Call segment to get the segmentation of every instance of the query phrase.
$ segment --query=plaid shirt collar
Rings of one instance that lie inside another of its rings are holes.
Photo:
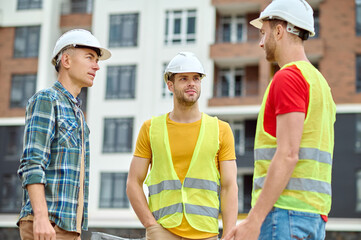
[[[78,97],[75,98],[59,81],[56,81],[54,85],[54,88],[60,92],[64,95],[73,103],[80,108],[80,107],[82,103],[81,99]]]

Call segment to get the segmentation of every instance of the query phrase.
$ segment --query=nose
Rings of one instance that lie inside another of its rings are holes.
[[[98,62],[96,62],[93,64],[93,68],[96,72],[97,71],[100,69]]]
[[[259,45],[262,49],[264,46],[264,42],[265,36],[263,36],[260,41],[259,44]]]

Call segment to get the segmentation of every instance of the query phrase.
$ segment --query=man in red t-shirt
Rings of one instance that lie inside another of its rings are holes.
[[[239,224],[226,236],[223,240],[240,239],[254,240],[287,239],[325,239],[325,226],[331,205],[331,181],[332,159],[334,140],[335,105],[328,84],[322,75],[309,61],[306,56],[303,43],[308,37],[314,35],[314,22],[312,8],[305,0],[273,0],[257,18],[250,23],[261,30],[262,37],[260,45],[265,51],[266,59],[271,62],[277,62],[281,69],[275,75],[265,93],[258,118],[255,142],[255,165],[252,196],[252,208],[247,218]]]

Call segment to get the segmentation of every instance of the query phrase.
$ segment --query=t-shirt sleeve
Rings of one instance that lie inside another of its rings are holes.
[[[307,113],[308,104],[309,98],[309,85],[301,73],[299,69],[295,66],[291,66],[277,72],[274,76],[270,91],[271,98],[273,99],[273,104],[275,112],[275,115],[283,114],[293,112],[302,112]]]
[[[148,120],[144,122],[139,132],[136,144],[135,150],[133,155],[137,157],[151,159],[152,155],[152,153],[150,141],[149,130],[151,122],[151,120]]]
[[[234,142],[234,138],[233,133],[229,124],[223,121],[219,120],[219,131],[220,137],[219,135],[220,144],[218,154],[218,161],[220,161],[235,160],[236,158]]]

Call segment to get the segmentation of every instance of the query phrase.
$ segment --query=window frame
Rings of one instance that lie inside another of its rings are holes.
[[[356,177],[355,175],[356,181],[356,204],[355,209],[356,207],[356,212],[361,212],[361,169],[359,169],[356,173]]]
[[[252,169],[238,169],[237,172],[237,176],[238,196],[238,213],[240,214],[244,213],[248,213],[251,207],[252,188],[252,184],[253,174]],[[245,178],[247,177],[251,179],[251,183],[250,190],[251,188],[250,195],[246,197],[245,194]],[[249,204],[249,209],[245,206],[246,204],[245,199],[248,199],[249,201],[248,206]]]
[[[180,10],[167,10],[165,14],[165,27],[164,44],[169,46],[173,45],[177,45],[184,44],[182,45],[191,44],[196,44],[197,24],[197,9],[182,9]],[[179,33],[175,33],[174,31],[176,23],[174,22],[179,19],[180,25]],[[193,19],[194,23],[192,26],[195,32],[189,32],[190,28],[189,23],[190,19]]]
[[[356,36],[361,36],[361,0],[355,0],[355,28]]]
[[[124,14],[111,14],[109,17],[109,48],[134,47],[138,47],[138,41],[139,19],[139,13],[126,13]],[[133,30],[129,36],[124,36],[126,31],[128,28]],[[131,26],[126,26],[126,24],[131,24]]]
[[[131,153],[132,151],[133,134],[134,118],[130,117],[121,117],[117,118],[104,118],[104,131],[103,140],[102,153]],[[124,137],[123,133],[126,135],[127,139],[120,139],[120,137]]]
[[[15,30],[15,35],[13,53],[13,57],[16,58],[36,58],[39,56],[40,38],[41,30],[40,26],[24,26],[20,27],[16,27]],[[35,40],[32,38],[36,38]],[[35,41],[36,43],[32,42]]]
[[[135,87],[136,83],[137,65],[117,65],[115,66],[108,66],[107,69],[106,90],[105,97],[106,100],[119,99],[135,99],[136,95]],[[127,74],[130,76],[123,76]]]
[[[38,9],[42,9],[43,0],[17,0],[17,10],[23,10]]]
[[[219,21],[218,42],[225,43],[238,43],[247,42],[247,22],[245,17],[241,15],[237,15],[233,14],[234,15],[227,15],[221,16]],[[224,40],[224,24],[227,24],[227,22],[230,26],[230,39],[228,40]],[[241,24],[242,26],[242,36],[240,40],[238,37],[238,25]]]
[[[27,103],[28,99],[34,95],[36,91],[37,75],[38,74],[13,74],[12,77],[11,82],[10,103],[10,108],[25,108]],[[21,97],[19,101],[14,101],[15,96],[17,95],[17,91],[21,92],[20,95]],[[31,83],[32,85],[32,89],[31,93],[27,94],[26,93],[29,89],[29,88],[28,84]],[[17,85],[20,85],[20,89],[21,90],[13,88]]]
[[[361,93],[361,55],[356,55],[356,70],[355,89],[357,93]]]
[[[216,89],[215,93],[217,98],[226,97],[230,98],[235,97],[241,97],[245,96],[245,69],[242,67],[232,67],[230,68],[220,68],[218,73],[217,80],[216,85],[215,83]],[[228,84],[227,95],[223,95],[223,88],[225,84],[223,82],[223,77],[227,78],[229,79]],[[241,80],[239,94],[237,94],[237,76],[241,76]]]
[[[129,208],[130,204],[129,205],[129,200],[126,193],[126,185],[128,173],[126,172],[101,172],[100,184],[99,205],[99,209],[107,209],[105,208],[118,209]],[[117,189],[120,189],[120,197],[115,196]],[[105,192],[107,188],[103,185],[110,187],[108,193]],[[117,185],[117,180],[119,182]]]
[[[355,152],[357,153],[361,153],[361,113],[356,113],[355,120]]]

